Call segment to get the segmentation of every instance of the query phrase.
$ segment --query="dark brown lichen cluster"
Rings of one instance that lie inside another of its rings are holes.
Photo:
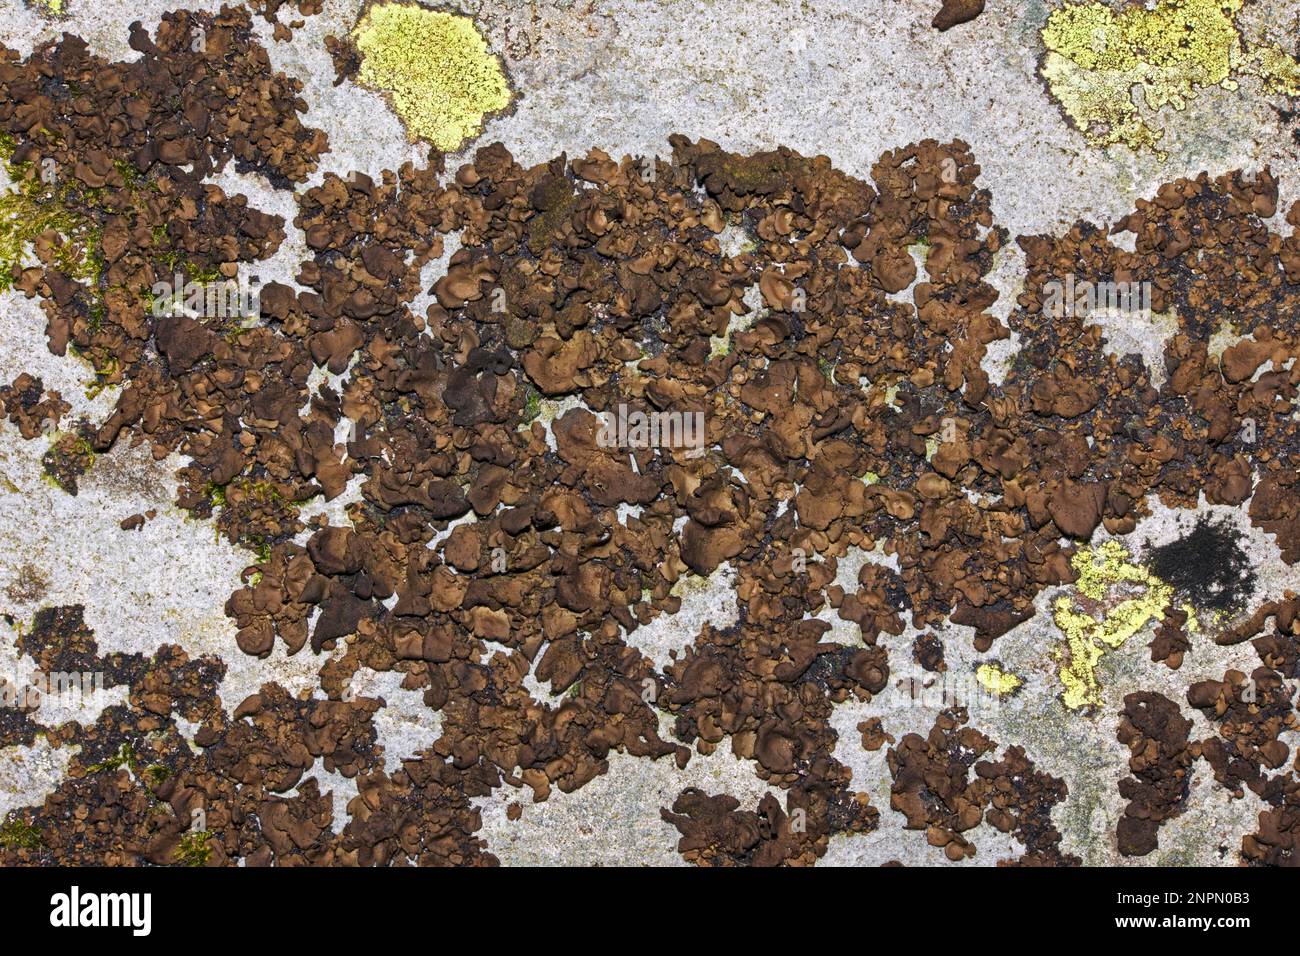
[[[0,77],[6,96],[0,123],[15,143],[11,159],[22,178],[35,181],[51,170],[59,188],[41,199],[90,224],[98,239],[94,275],[77,282],[46,243],[34,244],[39,263],[14,276],[15,285],[29,295],[39,295],[47,317],[50,348],[60,355],[71,345],[95,365],[103,385],[129,383],[115,415],[102,425],[95,439],[99,450],[109,447],[123,427],[145,421],[140,431],[164,449],[180,443],[180,425],[168,407],[168,395],[179,389],[164,371],[149,371],[149,359],[163,353],[179,372],[205,357],[209,342],[152,319],[150,291],[158,281],[234,276],[238,264],[273,254],[283,237],[282,223],[204,180],[233,160],[240,170],[258,171],[282,186],[306,178],[327,141],[323,133],[302,126],[298,82],[271,71],[264,49],[251,38],[247,11],[226,9],[215,17],[186,11],[165,15],[154,37],[133,23],[130,43],[142,55],[129,63],[110,63],[90,54],[82,40],[71,36],[23,61],[11,50],[3,50]],[[182,404],[219,425],[224,402],[219,389],[187,396]]]
[[[1248,788],[1269,807],[1259,813],[1257,831],[1242,838],[1241,857],[1255,865],[1300,865],[1300,756],[1287,767],[1291,749],[1281,736],[1300,727],[1294,681],[1300,674],[1300,600],[1288,592],[1281,600],[1266,602],[1248,622],[1237,630],[1236,641],[1260,632],[1271,618],[1273,626],[1252,642],[1262,664],[1248,676],[1229,669],[1220,680],[1201,681],[1190,686],[1187,701],[1213,723],[1217,734],[1200,742],[1200,750],[1212,769],[1216,781],[1239,797]]]
[[[1162,822],[1178,814],[1183,808],[1191,784],[1191,767],[1199,750],[1188,743],[1192,722],[1184,718],[1178,705],[1158,693],[1142,691],[1127,695],[1117,735],[1119,741],[1129,747],[1131,776],[1119,782],[1119,792],[1129,802],[1116,828],[1119,853],[1129,856],[1144,855],[1157,848],[1157,832]]]
[[[998,744],[968,725],[965,709],[958,708],[941,713],[927,735],[907,734],[886,754],[892,779],[891,808],[904,815],[907,829],[924,830],[929,845],[942,848],[948,860],[956,862],[976,855],[976,845],[965,835],[986,821],[1000,831],[1011,834],[1026,848],[1019,858],[999,861],[999,865],[1078,865],[1078,858],[1060,853],[1061,835],[1051,821],[1051,808],[1066,798],[1064,781],[1037,770],[1019,746],[1008,747],[1001,760],[979,759],[994,752]]]
[[[0,387],[0,414],[17,427],[22,437],[29,440],[57,428],[62,417],[71,409],[58,391],[45,392],[42,379],[24,372],[18,375],[11,384]]]
[[[943,32],[948,30],[955,26],[969,22],[984,12],[986,0],[942,0],[941,8],[934,16],[931,24],[933,28]]]
[[[759,800],[756,812],[739,809],[739,800],[728,795],[711,796],[689,787],[674,802],[671,810],[660,811],[664,820],[674,825],[682,835],[677,847],[687,861],[700,866],[751,866],[810,865],[825,852],[828,832],[814,833],[807,829],[807,809],[796,805],[795,795],[788,796],[785,810],[771,793]],[[876,812],[862,798],[857,809],[856,825],[845,829],[874,829]]]
[[[326,700],[298,701],[269,689],[231,721],[205,709],[201,762],[165,796],[178,820],[201,792],[210,805],[212,860],[486,862],[468,801],[504,786],[571,792],[608,770],[610,751],[685,764],[726,744],[787,798],[745,812],[727,795],[682,794],[669,817],[696,862],[812,862],[836,834],[872,830],[877,816],[834,755],[833,705],[886,691],[890,637],[950,621],[973,627],[979,651],[1031,615],[1040,590],[1072,581],[1073,541],[1132,531],[1153,493],[1172,506],[1250,501],[1249,517],[1300,559],[1300,480],[1294,466],[1299,240],[1269,231],[1278,191],[1269,173],[1171,182],[1116,227],[1135,234],[1131,253],[1086,223],[1061,236],[1022,237],[1030,278],[1006,326],[989,311],[999,295],[985,279],[1006,241],[967,145],[929,140],[883,154],[867,183],[785,148],[744,156],[675,135],[670,159],[616,161],[599,151],[524,168],[498,143],[446,178],[440,165],[335,177],[295,194],[309,255],[293,280],[262,287],[258,322],[153,314],[153,283],[241,276],[280,247],[286,224],[204,181],[228,162],[287,190],[311,175],[327,139],[302,124],[298,83],[273,71],[244,10],[167,14],[154,36],[133,24],[134,62],[105,63],[74,37],[0,63],[0,122],[25,177],[51,158],[68,186],[49,196],[89,225],[102,266],[86,278],[44,244],[14,285],[42,301],[52,351],[75,347],[119,393],[113,413],[89,433],[93,452],[125,438],[186,456],[178,502],[260,556],[226,606],[245,654],[339,651],[321,671]],[[902,812],[961,856],[976,812],[1024,842],[1027,862],[1061,862],[1048,812],[1064,791],[1012,746],[1000,762],[951,757],[946,740],[978,733],[953,726],[894,748]],[[1108,356],[1098,326],[1044,314],[1047,284],[1068,274],[1153,284],[1155,308],[1179,313],[1160,390],[1137,356]],[[440,740],[391,775],[374,762],[368,707],[341,702],[359,668],[398,672],[443,717]],[[735,574],[738,621],[704,630],[662,670],[636,649],[636,629],[680,608],[679,585],[728,563]],[[171,821],[147,839],[137,831],[151,804],[119,774],[109,796],[129,808],[57,859],[161,859],[183,838]],[[619,410],[703,415],[704,448],[607,447],[596,414]],[[292,799],[245,788],[293,787],[318,757],[360,781],[349,826],[333,831],[310,781]],[[109,709],[102,750],[160,730],[160,762],[185,756],[163,713]],[[357,488],[344,527],[300,517],[302,502],[336,497]],[[1001,385],[985,371],[986,347],[1016,332],[1021,350]],[[869,562],[849,588],[834,584],[842,558],[880,545],[895,568]],[[1208,345],[1227,313],[1247,336],[1215,360]],[[4,398],[7,415],[38,422],[29,381]],[[421,275],[453,233],[460,245],[430,290]],[[827,641],[827,613],[858,624],[861,642]],[[536,416],[542,397],[579,400],[548,426]],[[916,646],[925,667],[942,668],[942,643],[934,636]],[[274,820],[277,837],[259,845],[254,820]],[[1159,651],[1170,662],[1182,646],[1171,633]],[[564,697],[539,702],[529,679]]]
[[[1186,626],[1189,620],[1189,614],[1181,608],[1169,608],[1165,614],[1165,618],[1156,629],[1152,640],[1149,645],[1151,660],[1165,663],[1172,670],[1176,670],[1181,666],[1184,656],[1191,647],[1191,640],[1186,631]]]
[[[57,438],[42,458],[43,473],[65,492],[76,497],[79,489],[78,478],[86,473],[94,462],[94,454],[86,438],[78,434],[64,434]]]
[[[287,42],[293,38],[293,31],[304,26],[306,17],[318,15],[323,8],[323,0],[249,0],[249,7],[262,16],[272,27],[273,38],[278,42]],[[286,22],[279,19],[280,10],[296,10],[300,17]]]
[[[43,673],[98,673],[105,688],[128,687],[128,703],[106,707],[93,725],[34,726],[56,747],[76,746],[66,778],[42,805],[21,811],[22,824],[38,838],[20,846],[0,843],[0,864],[220,865],[242,860],[249,865],[310,865],[390,863],[445,864],[496,863],[471,834],[480,824],[467,799],[477,791],[437,755],[414,756],[393,774],[386,774],[372,719],[384,701],[368,698],[345,701],[294,698],[277,684],[268,684],[227,713],[216,691],[226,667],[213,656],[192,660],[178,647],[166,644],[149,659],[139,654],[100,654],[79,606],[43,609],[18,644]],[[318,763],[324,770],[357,780],[358,794],[348,805],[348,819],[335,819],[332,801],[308,774]],[[198,725],[191,746],[182,734],[181,723]]]
[[[1117,830],[1118,850],[1126,856],[1143,856],[1157,849],[1159,826],[1186,810],[1195,762],[1203,757],[1216,783],[1240,799],[1248,789],[1269,808],[1259,814],[1260,831],[1243,839],[1242,856],[1251,863],[1277,863],[1289,860],[1294,841],[1296,792],[1300,789],[1300,766],[1285,767],[1292,754],[1282,736],[1300,727],[1292,681],[1300,672],[1300,655],[1296,654],[1300,603],[1290,596],[1280,602],[1267,602],[1253,620],[1239,626],[1238,640],[1259,631],[1270,617],[1277,626],[1252,644],[1263,664],[1249,674],[1229,669],[1221,678],[1191,682],[1186,695],[1188,704],[1203,715],[1215,732],[1201,740],[1192,739],[1193,721],[1185,718],[1179,706],[1159,693],[1144,691],[1126,695],[1117,738],[1130,749],[1130,776],[1119,783],[1120,794],[1129,801]]]
[[[1290,748],[1278,736],[1299,727],[1291,699],[1295,688],[1286,684],[1277,673],[1266,667],[1258,667],[1249,676],[1234,670],[1227,671],[1222,680],[1199,681],[1189,688],[1188,701],[1214,723],[1218,734],[1201,742],[1201,753],[1213,769],[1216,780],[1239,796],[1248,788],[1267,801],[1274,799],[1284,780],[1265,776],[1264,771],[1281,768],[1290,757]]]
[[[1257,831],[1243,838],[1241,852],[1244,859],[1252,865],[1271,866],[1300,866],[1300,785],[1293,778],[1287,784],[1284,792],[1271,808],[1263,811],[1259,814]]]

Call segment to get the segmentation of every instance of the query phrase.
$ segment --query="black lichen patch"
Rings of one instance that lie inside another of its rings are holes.
[[[1198,519],[1191,532],[1170,543],[1150,551],[1150,567],[1153,573],[1174,588],[1177,593],[1199,608],[1228,611],[1242,608],[1255,589],[1256,575],[1249,558],[1241,548],[1241,533],[1226,519],[1214,520],[1206,515]]]
[[[137,681],[146,670],[148,661],[143,655],[115,652],[101,656],[93,632],[85,622],[83,604],[42,608],[36,612],[30,629],[19,636],[16,645],[19,651],[32,659],[40,673],[101,673],[106,687],[131,684]]]
[[[1291,128],[1291,139],[1300,146],[1300,127],[1292,126],[1292,124],[1300,113],[1300,111],[1283,108],[1274,108],[1280,121],[1283,125]]]
[[[22,746],[29,747],[33,745],[37,736],[46,729],[31,716],[34,709],[27,701],[27,689],[8,675],[0,675],[0,747]]]

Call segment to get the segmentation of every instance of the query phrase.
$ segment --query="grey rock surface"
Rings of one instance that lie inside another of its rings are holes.
[[[503,52],[520,98],[514,113],[490,121],[483,136],[447,161],[452,171],[479,145],[501,140],[525,165],[598,147],[614,156],[667,154],[669,133],[710,138],[738,152],[789,146],[866,179],[881,152],[925,138],[966,140],[979,160],[997,219],[1015,235],[1062,230],[1079,218],[1110,224],[1161,182],[1183,175],[1272,165],[1282,180],[1284,210],[1300,192],[1296,145],[1258,85],[1246,78],[1238,91],[1206,90],[1183,111],[1162,116],[1170,158],[1091,149],[1069,125],[1036,76],[1040,29],[1051,7],[1042,0],[992,0],[979,20],[941,34],[928,26],[937,0],[551,0],[533,3],[474,0],[459,5],[480,21],[493,49]],[[228,711],[272,679],[295,693],[316,693],[322,660],[306,652],[259,661],[240,654],[222,607],[249,558],[173,505],[177,455],[161,461],[123,443],[96,461],[73,498],[42,477],[40,460],[50,439],[25,440],[5,424],[0,427],[0,604],[19,626],[43,606],[82,603],[102,649],[151,653],[164,642],[223,657],[229,670],[219,692]],[[1107,656],[1101,670],[1106,705],[1090,717],[1064,708],[1050,652],[1062,640],[1046,609],[1057,593],[1044,592],[1039,615],[996,643],[998,660],[1026,682],[1020,694],[978,714],[980,729],[1003,744],[1022,743],[1041,769],[1065,779],[1071,798],[1054,812],[1068,850],[1091,864],[1219,864],[1232,859],[1261,806],[1253,795],[1232,801],[1199,763],[1187,811],[1162,829],[1160,850],[1137,862],[1119,857],[1113,831],[1124,804],[1115,787],[1129,756],[1114,734],[1124,694],[1141,685],[1182,701],[1188,680],[1253,666],[1249,644],[1226,648],[1198,641],[1178,673],[1150,661],[1142,634]],[[534,804],[530,790],[503,787],[481,803],[487,846],[506,863],[679,863],[675,832],[658,814],[686,786],[731,793],[751,808],[768,786],[725,747],[678,770],[670,761],[611,756],[609,772],[577,792]],[[326,172],[378,171],[425,158],[380,96],[350,84],[336,85],[323,37],[350,29],[357,3],[326,0],[324,12],[296,30],[292,43],[275,43],[268,24],[254,20],[275,65],[305,81],[306,122],[328,132],[331,147],[311,185]],[[855,726],[867,716],[879,716],[893,737],[928,730],[940,708],[894,688],[867,705],[846,702],[835,712],[839,758],[882,814],[877,833],[834,838],[824,864],[943,863],[943,855],[890,809],[886,750],[863,751]],[[13,292],[0,295],[0,380],[30,371],[74,405],[69,418],[103,419],[115,399],[112,390],[88,398],[89,369],[80,359],[49,354],[39,307]],[[128,58],[127,23],[139,19],[149,28],[174,4],[151,0],[68,0],[69,17],[52,21],[17,0],[2,0],[0,42],[25,53],[64,30],[80,34],[101,55]],[[685,594],[683,609],[628,638],[663,667],[707,623],[735,617],[728,567]],[[352,689],[386,699],[377,721],[388,764],[427,747],[439,734],[439,717],[387,675],[372,675]],[[39,800],[57,784],[69,755],[39,740],[34,747],[0,749],[0,812]],[[1280,562],[1275,542],[1226,509],[1239,522],[1260,578],[1252,601],[1300,587],[1300,573]],[[1141,354],[1154,370],[1170,330],[1168,316],[1106,330],[1112,350]],[[218,181],[262,209],[293,219],[292,198],[230,169]],[[1190,514],[1159,509],[1125,540],[1135,553],[1172,539]],[[1023,280],[1023,261],[1013,244],[1000,256],[992,279],[1003,295],[993,311],[1004,317]],[[969,674],[986,656],[972,650],[969,630],[953,625],[944,633],[950,678]],[[1251,12],[1257,29],[1279,35],[1295,24],[1300,2],[1269,2]],[[289,239],[262,274],[288,283],[305,250],[301,233],[288,222]],[[1015,854],[1015,843],[986,824],[974,834],[977,866]],[[895,679],[926,678],[911,660],[912,630],[886,642]],[[337,814],[356,785],[316,768],[323,790],[335,789]],[[996,379],[1016,348],[1014,338],[992,350],[985,364]],[[17,665],[13,628],[0,628],[0,670]],[[152,507],[159,515],[137,533],[121,531],[119,520]],[[833,638],[856,644],[856,629],[828,613]],[[842,577],[885,555],[859,553],[841,562]],[[1184,706],[1200,737],[1212,732],[1204,717]],[[355,487],[329,510],[337,524]],[[190,7],[216,10],[213,0],[191,0]],[[520,820],[507,819],[506,807],[522,804]]]

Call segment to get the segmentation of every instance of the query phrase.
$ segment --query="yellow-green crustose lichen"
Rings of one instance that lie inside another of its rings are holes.
[[[999,665],[995,663],[986,663],[980,665],[976,670],[976,680],[986,691],[998,697],[1006,696],[1013,693],[1023,685],[1022,679],[1013,673],[1005,670]]]
[[[1064,691],[1062,700],[1071,709],[1102,705],[1101,687],[1096,674],[1097,665],[1106,652],[1117,648],[1151,622],[1163,620],[1174,590],[1147,570],[1131,562],[1129,552],[1118,541],[1110,540],[1093,549],[1080,549],[1071,560],[1078,577],[1075,595],[1058,598],[1054,603],[1053,619],[1066,638],[1066,645],[1055,652]]]
[[[1052,95],[1092,145],[1103,147],[1121,143],[1136,151],[1146,148],[1165,158],[1156,146],[1164,132],[1143,122],[1132,93],[1136,86],[1147,108],[1156,112],[1168,106],[1182,111],[1200,88],[1217,85],[1232,91],[1238,86],[1234,77],[1252,75],[1259,78],[1269,91],[1291,96],[1300,95],[1300,61],[1276,47],[1243,39],[1236,20],[1245,0],[1160,0],[1151,10],[1138,3],[1116,10],[1099,0],[1065,4],[1050,15],[1041,34],[1047,51],[1039,69]]]
[[[450,152],[480,132],[485,116],[506,109],[512,96],[502,66],[469,18],[396,2],[371,5],[351,34],[362,59],[358,79],[364,85],[386,92],[413,139],[424,139],[443,152]]]
[[[31,5],[40,12],[53,17],[62,17],[66,12],[67,5],[65,0],[31,0]]]

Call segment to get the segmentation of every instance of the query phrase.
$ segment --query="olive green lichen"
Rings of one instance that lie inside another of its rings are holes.
[[[10,849],[38,849],[42,844],[42,837],[39,829],[32,825],[27,823],[15,814],[10,814],[0,826],[0,846]]]
[[[541,393],[530,385],[525,387],[525,402],[521,418],[522,424],[527,425],[540,416],[542,398]]]
[[[486,41],[469,18],[405,3],[376,3],[366,10],[351,35],[362,59],[357,80],[364,85],[387,93],[412,139],[424,139],[443,152],[452,152],[481,131],[485,116],[507,109],[512,97],[501,62],[488,49]]]
[[[211,835],[209,831],[189,831],[182,836],[175,854],[175,859],[178,864],[189,867],[198,867],[206,865],[210,858],[212,851],[208,844]]]
[[[1236,20],[1246,0],[1160,0],[1152,9],[1136,3],[1117,10],[1098,0],[1066,3],[1050,15],[1040,35],[1047,49],[1039,69],[1051,95],[1092,145],[1102,147],[1120,143],[1134,150],[1149,149],[1166,158],[1156,147],[1164,132],[1145,123],[1134,100],[1134,87],[1151,112],[1170,107],[1181,112],[1201,88],[1218,85],[1227,90],[1237,89],[1236,76],[1249,75],[1259,78],[1268,91],[1293,96],[1300,94],[1300,61],[1277,47],[1249,42],[1242,37]]]
[[[86,768],[87,773],[98,773],[126,768],[132,777],[156,788],[172,776],[172,770],[164,764],[156,763],[143,766],[140,758],[131,742],[124,742],[116,754]]]
[[[103,269],[99,230],[93,221],[78,211],[72,184],[64,184],[57,175],[47,180],[33,162],[13,163],[7,158],[12,155],[13,144],[11,139],[0,142],[0,156],[4,156],[6,169],[14,185],[0,197],[0,291],[6,291],[12,287],[22,269],[30,248],[39,246],[44,259],[74,280],[89,280],[96,285]]]
[[[95,773],[126,768],[134,775],[137,759],[134,747],[129,741],[121,745],[117,754],[87,768],[87,773]]]

